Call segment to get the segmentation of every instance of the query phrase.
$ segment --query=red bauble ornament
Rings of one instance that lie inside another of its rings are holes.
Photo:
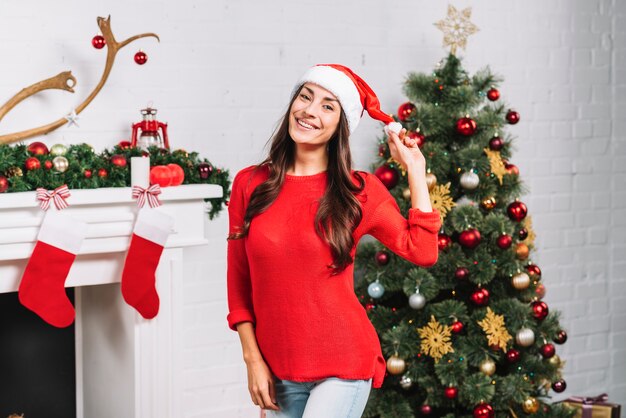
[[[458,394],[458,389],[455,387],[452,386],[445,388],[444,393],[445,397],[449,399],[454,399],[456,398]]]
[[[385,251],[379,251],[375,254],[375,258],[378,265],[382,266],[387,265],[390,260],[389,253]]]
[[[473,417],[476,418],[493,418],[495,417],[495,413],[492,406],[490,404],[482,403],[481,403],[474,408],[473,413]]]
[[[123,140],[118,143],[118,145],[122,150],[126,150],[131,148],[131,142],[129,141]]]
[[[521,355],[520,351],[517,350],[512,348],[507,351],[506,356],[508,362],[514,364],[512,363],[517,363],[520,359]]]
[[[540,351],[541,353],[544,358],[550,358],[554,356],[556,352],[555,347],[553,344],[547,343],[540,347]]]
[[[9,186],[9,184],[8,180],[5,176],[1,175],[0,176],[0,193],[3,193],[7,191]]]
[[[488,305],[489,301],[489,293],[487,289],[481,288],[473,292],[470,298],[472,302],[473,303],[477,306],[484,306]]]
[[[495,101],[499,99],[500,95],[499,91],[497,89],[493,88],[491,88],[487,93],[487,98],[491,101]]]
[[[158,165],[152,167],[150,171],[150,184],[158,184],[162,187],[166,187],[170,186],[172,182],[171,171],[167,166],[163,165]]]
[[[527,207],[523,202],[516,200],[508,205],[507,209],[507,213],[510,218],[515,221],[519,222],[525,218],[527,214]]]
[[[454,321],[450,326],[453,333],[457,334],[463,331],[464,327],[464,324],[460,321]]]
[[[438,236],[438,247],[440,251],[442,251],[449,247],[451,245],[452,241],[451,237],[445,234],[439,233]]]
[[[40,142],[34,142],[30,144],[29,144],[27,148],[28,152],[32,155],[46,155],[50,152],[49,151],[47,147],[44,143]]]
[[[38,158],[34,157],[28,157],[25,162],[25,166],[26,170],[30,171],[38,169],[40,169],[41,165],[41,164]]]
[[[509,110],[506,115],[506,120],[511,124],[516,124],[519,122],[520,118],[520,114],[517,112],[513,110]]]
[[[464,117],[459,119],[456,124],[456,128],[457,132],[464,136],[470,136],[474,134],[477,130],[477,126],[476,122],[472,119],[468,117]]]
[[[408,137],[415,140],[420,149],[423,145],[425,141],[425,136],[420,132],[415,131],[411,131],[409,132],[408,133]]]
[[[564,344],[567,340],[568,337],[566,331],[562,330],[558,331],[554,339],[554,342],[558,344]]]
[[[396,169],[388,166],[386,164],[382,166],[375,170],[375,174],[385,186],[387,189],[391,189],[396,186],[399,180],[399,175]]]
[[[368,311],[374,308],[376,305],[372,303],[367,303],[365,306],[366,310],[368,310]]]
[[[523,228],[519,230],[518,234],[518,238],[523,241],[524,240],[528,237],[528,230],[525,228]]]
[[[544,320],[547,316],[549,312],[549,310],[548,306],[545,302],[541,301],[536,301],[531,304],[533,312],[533,317],[538,320],[540,321]]]
[[[505,168],[508,174],[513,175],[518,175],[519,177],[519,169],[516,165],[506,162],[504,165]]]
[[[44,167],[49,170],[50,169],[54,166],[53,165],[52,161],[48,160],[47,159],[44,163]]]
[[[213,169],[214,168],[210,165],[206,163],[202,163],[198,164],[198,172],[201,179],[208,179],[212,173]]]
[[[545,284],[540,283],[535,289],[535,293],[538,299],[540,299],[540,300],[544,298],[546,293],[546,289],[544,285]]]
[[[465,247],[472,249],[479,245],[481,241],[481,236],[479,231],[473,228],[461,232],[459,236],[459,243]]]
[[[420,414],[423,415],[430,415],[432,412],[432,407],[429,405],[422,405],[420,408]]]
[[[146,63],[148,59],[147,54],[144,52],[140,50],[134,55],[134,59],[135,61],[138,65],[142,65]]]
[[[541,270],[537,265],[533,264],[530,264],[525,267],[528,272],[528,274],[532,277],[536,279],[540,279],[541,275]]]
[[[498,151],[501,150],[504,144],[501,138],[496,136],[497,137],[493,137],[489,142],[489,145],[490,149],[494,151]]]
[[[177,164],[172,163],[167,165],[171,172],[171,176],[172,180],[171,186],[177,186],[182,184],[184,180],[185,176],[184,170],[183,170],[181,166]]]
[[[403,122],[405,122],[415,110],[416,108],[412,103],[408,102],[401,104],[398,109],[398,119]]]
[[[85,169],[83,174],[84,174],[85,179],[86,178],[91,178],[92,176],[92,171],[88,169]]]
[[[456,269],[455,274],[455,278],[460,281],[466,280],[468,278],[469,274],[469,270],[465,267],[460,267]]]
[[[503,249],[507,249],[511,247],[513,241],[511,236],[510,236],[506,234],[502,234],[504,235],[500,235],[497,239],[497,244],[499,248]]]
[[[380,146],[379,144],[378,155],[381,156],[381,157],[385,155],[386,150],[386,146],[383,144],[381,144]]]
[[[560,393],[564,391],[565,391],[567,386],[565,381],[563,379],[559,379],[561,380],[556,381],[552,384],[552,388],[555,392]]]
[[[92,38],[92,46],[97,49],[101,49],[106,45],[106,41],[105,38],[101,35],[97,35]]]
[[[102,168],[98,170],[98,176],[101,178],[106,178],[108,175],[108,171],[106,169]]]
[[[116,166],[120,167],[124,167],[127,165],[127,161],[125,156],[117,154],[111,157],[111,163]]]

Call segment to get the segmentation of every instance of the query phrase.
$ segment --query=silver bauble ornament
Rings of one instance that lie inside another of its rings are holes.
[[[530,283],[530,278],[528,274],[524,272],[519,272],[512,277],[512,284],[515,289],[519,290],[523,290],[529,287]]]
[[[523,347],[528,347],[534,344],[535,339],[535,335],[532,329],[528,328],[521,328],[516,335],[516,343]]]
[[[411,378],[408,375],[404,374],[401,378],[399,382],[400,386],[404,389],[407,390],[411,388],[413,383]]]
[[[379,298],[383,295],[385,290],[383,285],[377,281],[375,281],[368,286],[368,294],[373,298]]]
[[[494,361],[490,358],[487,358],[480,363],[479,368],[481,372],[488,376],[490,376],[494,374],[496,370],[496,365]]]
[[[460,183],[463,188],[467,190],[473,190],[477,188],[479,184],[479,176],[475,173],[472,171],[467,171],[461,175]]]
[[[415,310],[421,309],[425,306],[426,302],[426,298],[421,294],[417,292],[417,293],[412,294],[409,298],[409,304],[412,309],[417,309]]]
[[[52,160],[53,166],[55,170],[62,173],[66,171],[68,169],[69,165],[69,161],[63,156],[57,156]]]
[[[401,358],[396,355],[392,355],[387,361],[387,369],[390,374],[398,375],[404,372],[406,367],[406,365],[405,360]]]
[[[468,206],[476,206],[476,202],[470,199],[466,196],[462,196],[456,201],[456,205],[457,207]]]
[[[62,144],[55,144],[50,148],[49,153],[50,155],[57,156],[62,156],[66,154],[68,150],[66,146]]]

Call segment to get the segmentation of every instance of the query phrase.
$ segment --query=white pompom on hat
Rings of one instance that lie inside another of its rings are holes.
[[[347,118],[351,135],[356,130],[365,109],[372,118],[385,123],[385,130],[391,130],[397,133],[402,129],[402,125],[394,120],[391,116],[381,111],[379,99],[369,85],[349,68],[338,64],[318,64],[308,69],[299,80],[293,91],[294,94],[306,82],[313,83],[328,90],[337,97]]]

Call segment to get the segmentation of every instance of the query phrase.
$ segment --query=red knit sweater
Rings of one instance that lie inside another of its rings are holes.
[[[337,276],[331,276],[327,266],[333,262],[330,246],[318,237],[314,229],[314,218],[326,185],[326,171],[314,175],[302,176],[287,175],[277,198],[267,210],[252,219],[247,238],[228,241],[227,260],[228,326],[235,331],[237,323],[247,321],[254,323],[257,341],[262,355],[274,375],[281,379],[305,382],[332,376],[347,379],[373,379],[373,388],[381,387],[387,367],[377,334],[355,293],[353,280],[354,263]],[[354,246],[350,254],[354,257],[359,239],[366,234],[374,236],[393,252],[418,265],[431,267],[438,259],[437,235],[440,228],[440,220],[438,211],[423,212],[415,208],[409,209],[408,220],[402,215],[394,198],[376,176],[360,171],[365,179],[365,189],[358,196],[364,216],[354,232]],[[269,177],[269,168],[263,167],[253,175],[254,165],[239,171],[234,179],[228,209],[231,234],[243,225],[243,217],[253,189]]]

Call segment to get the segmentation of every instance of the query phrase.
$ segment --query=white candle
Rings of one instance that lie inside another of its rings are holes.
[[[135,186],[135,185],[146,188],[149,186],[150,159],[149,157],[131,157],[131,186]]]

